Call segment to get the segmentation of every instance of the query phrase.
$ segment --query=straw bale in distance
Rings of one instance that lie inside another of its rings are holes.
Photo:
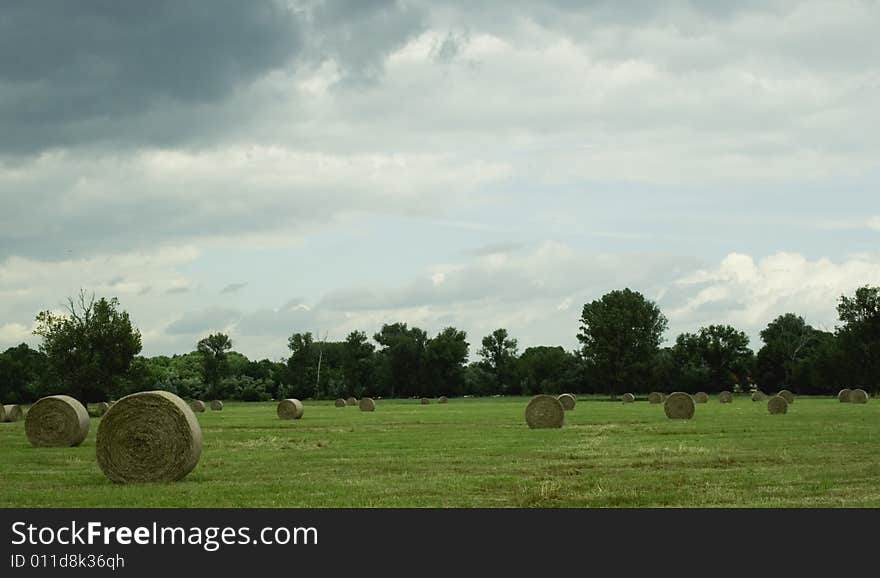
[[[0,405],[0,422],[13,422],[21,420],[25,415],[20,405],[8,404],[6,405]]]
[[[734,398],[732,392],[728,391],[722,391],[719,395],[719,403],[731,403]]]
[[[767,395],[762,392],[763,391],[757,390],[751,395],[751,399],[753,402],[756,401],[764,401],[767,399]]]
[[[695,403],[707,403],[709,398],[708,394],[704,392],[697,392],[693,397]]]
[[[564,420],[565,411],[560,400],[551,395],[542,395],[535,395],[529,402],[525,411],[525,416],[528,426],[533,429],[546,428],[561,428],[563,424]]]
[[[375,410],[375,404],[374,400],[368,397],[364,397],[358,402],[359,408],[362,411],[371,412]]]
[[[25,433],[31,444],[38,447],[55,447],[78,446],[86,437],[89,430],[89,416],[87,410],[78,400],[66,395],[56,395],[42,398],[33,405],[28,412],[25,421]]]
[[[420,400],[420,404],[423,405],[429,405],[431,402],[430,398],[422,397]]]
[[[438,403],[440,404],[444,404],[448,403],[448,399],[446,396],[442,396],[438,398]]]
[[[358,399],[354,397],[350,397],[346,399],[346,404],[349,406],[357,406],[358,404]]]
[[[219,400],[212,400],[209,405],[210,409],[214,411],[222,411],[224,407],[223,401]]]
[[[348,404],[346,404],[346,400],[342,398],[338,398],[340,399],[336,399],[334,403],[335,407],[344,407]]]
[[[117,483],[168,482],[182,479],[194,469],[200,458],[202,446],[202,433],[196,416],[184,400],[174,394],[164,391],[149,391],[136,393],[122,398],[107,412],[99,424],[96,441],[96,454],[99,467],[109,480]]]
[[[769,398],[767,407],[770,414],[783,414],[787,413],[788,405],[789,405],[786,399],[780,395],[776,395]]]
[[[204,402],[200,400],[192,400],[189,405],[192,411],[199,413],[205,412],[206,406]]]
[[[695,406],[693,398],[685,392],[675,392],[666,397],[664,404],[664,411],[667,417],[671,419],[691,419],[695,412]]]
[[[862,389],[858,388],[851,391],[849,397],[849,402],[856,404],[864,404],[868,402],[868,395],[866,391]]]
[[[574,395],[569,393],[564,393],[557,396],[563,407],[565,411],[569,411],[574,409],[576,405],[576,399]]]
[[[635,400],[635,396],[631,393],[625,393],[621,398],[621,400],[625,403],[633,403]]]
[[[291,398],[292,399],[285,399],[280,401],[277,407],[277,414],[280,419],[301,419],[304,413],[304,406],[300,400]]]
[[[840,390],[837,396],[838,400],[842,403],[848,403],[850,400],[850,395],[852,390],[848,388],[843,388],[845,389]]]
[[[793,404],[795,400],[794,394],[790,391],[786,389],[782,389],[777,395],[783,397],[789,405]]]
[[[648,396],[649,403],[654,404],[658,404],[663,403],[664,397],[662,393],[658,392],[651,392]]]

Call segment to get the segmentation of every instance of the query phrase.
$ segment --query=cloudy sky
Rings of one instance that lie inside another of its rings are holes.
[[[472,346],[495,327],[507,327],[522,345],[557,344],[574,348],[581,306],[614,288],[630,287],[657,301],[671,321],[668,337],[714,322],[732,323],[754,337],[773,316],[793,310],[820,328],[834,328],[836,298],[864,284],[880,284],[880,2],[691,2],[459,1],[190,1],[120,2],[31,0],[0,5],[0,348],[29,341],[37,311],[57,308],[80,288],[118,298],[143,333],[145,354],[185,352],[211,330],[229,331],[237,349],[252,357],[282,358],[289,334],[306,330],[338,340],[355,328],[374,333],[384,322],[406,321],[434,333],[449,324],[466,329]]]

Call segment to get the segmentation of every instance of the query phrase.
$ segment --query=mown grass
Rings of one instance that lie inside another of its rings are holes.
[[[661,406],[642,401],[628,404],[581,398],[560,430],[529,430],[523,421],[526,398],[452,399],[448,405],[420,405],[418,400],[380,400],[374,413],[361,412],[355,407],[335,408],[331,402],[306,402],[302,421],[277,420],[274,403],[227,403],[223,411],[198,414],[205,439],[200,464],[184,481],[171,484],[117,485],[104,478],[95,461],[95,436],[99,420],[93,417],[88,439],[78,448],[32,448],[24,437],[23,422],[0,423],[0,507],[634,507],[860,507],[880,505],[880,402],[873,400],[866,405],[841,404],[831,398],[799,398],[786,415],[769,416],[765,404],[740,397],[726,406],[714,399],[699,405],[693,421],[667,420]]]

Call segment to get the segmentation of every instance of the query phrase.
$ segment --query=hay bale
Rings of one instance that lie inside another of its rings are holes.
[[[862,389],[858,388],[851,391],[849,397],[849,403],[858,404],[866,404],[868,401],[868,395],[866,391]]]
[[[8,404],[6,405],[0,406],[0,421],[5,422],[11,422],[20,421],[24,416],[24,412],[20,405]]]
[[[107,402],[101,402],[89,406],[90,414],[96,417],[101,417],[109,410],[110,406]]]
[[[762,392],[759,390],[754,392],[751,396],[751,400],[754,402],[759,401],[764,401],[767,399],[767,395]]]
[[[719,402],[723,404],[730,403],[733,401],[734,397],[732,392],[728,391],[722,391],[719,395]]]
[[[707,403],[709,398],[708,394],[704,392],[696,392],[698,393],[694,394],[693,399],[695,403]]]
[[[664,399],[664,395],[659,392],[651,392],[648,396],[648,400],[650,404],[658,404],[663,403]]]
[[[209,405],[210,409],[213,411],[222,411],[224,407],[223,401],[219,400],[212,400]]]
[[[695,412],[695,406],[693,398],[685,392],[675,392],[666,397],[664,404],[664,411],[667,417],[671,419],[691,419]]]
[[[375,410],[375,404],[374,400],[368,397],[363,397],[358,403],[359,407],[361,411],[371,412]]]
[[[206,409],[206,405],[203,401],[199,400],[194,400],[189,403],[189,406],[193,412],[199,413],[203,413]]]
[[[438,403],[440,404],[444,404],[448,403],[448,399],[446,396],[442,396],[438,398]]]
[[[563,393],[556,397],[561,403],[565,411],[569,411],[574,409],[576,405],[576,398],[573,394],[567,393]]]
[[[526,421],[530,429],[553,428],[561,428],[563,424],[565,411],[561,401],[552,395],[542,395],[535,395],[527,405],[525,412]]]
[[[347,404],[345,399],[341,398],[338,398],[334,403],[335,407],[345,407]]]
[[[789,405],[793,404],[795,400],[795,397],[793,393],[786,389],[782,389],[777,395],[783,397]]]
[[[420,400],[420,404],[423,405],[428,405],[432,402],[431,401],[429,398],[423,397]]]
[[[25,433],[31,444],[37,447],[66,447],[79,445],[88,436],[89,426],[89,416],[85,407],[78,401],[70,396],[62,395],[43,397],[33,405],[28,412],[25,421]]]
[[[177,395],[164,391],[148,391],[132,394],[122,398],[107,412],[99,424],[96,441],[96,453],[98,465],[107,478],[116,483],[167,482],[181,480],[194,469],[200,458],[202,446],[202,433],[197,419],[190,407]]]
[[[280,401],[277,407],[277,414],[280,419],[301,419],[304,412],[304,406],[300,400],[291,398],[292,399],[284,399]]]
[[[625,403],[633,403],[635,400],[635,396],[631,393],[625,393],[621,398],[622,402]]]
[[[351,406],[357,406],[358,404],[358,399],[354,397],[350,397],[346,399],[346,405]]]
[[[839,402],[844,403],[848,403],[850,400],[850,395],[852,390],[848,388],[843,388],[845,389],[841,389],[837,395]]]
[[[786,399],[780,395],[776,395],[769,398],[767,406],[770,414],[783,414],[787,413],[788,405],[789,405]]]

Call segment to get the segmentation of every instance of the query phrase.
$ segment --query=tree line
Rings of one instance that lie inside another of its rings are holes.
[[[104,401],[137,391],[163,389],[190,398],[256,401],[287,397],[329,399],[352,396],[390,397],[520,395],[563,392],[620,394],[626,391],[707,391],[762,389],[767,392],[787,388],[799,394],[834,394],[843,387],[859,387],[876,392],[880,387],[880,287],[865,286],[839,298],[837,309],[840,323],[833,332],[816,329],[794,312],[778,316],[760,332],[762,344],[755,355],[746,334],[727,324],[711,325],[679,335],[670,346],[661,346],[668,322],[657,304],[631,289],[614,290],[583,306],[577,338],[581,347],[570,352],[559,346],[535,346],[520,351],[517,340],[502,327],[481,338],[476,359],[469,362],[470,345],[466,332],[450,326],[433,336],[404,322],[386,324],[371,337],[361,331],[352,331],[343,341],[316,341],[311,332],[294,332],[288,339],[289,356],[280,360],[251,360],[233,349],[231,336],[219,332],[201,338],[190,353],[141,357],[142,337],[116,298],[88,298],[82,291],[77,299],[69,299],[64,315],[45,310],[36,316],[36,332],[42,339],[38,350],[22,344],[0,353],[0,400],[6,403],[29,403],[45,395],[67,393],[87,402]]]

